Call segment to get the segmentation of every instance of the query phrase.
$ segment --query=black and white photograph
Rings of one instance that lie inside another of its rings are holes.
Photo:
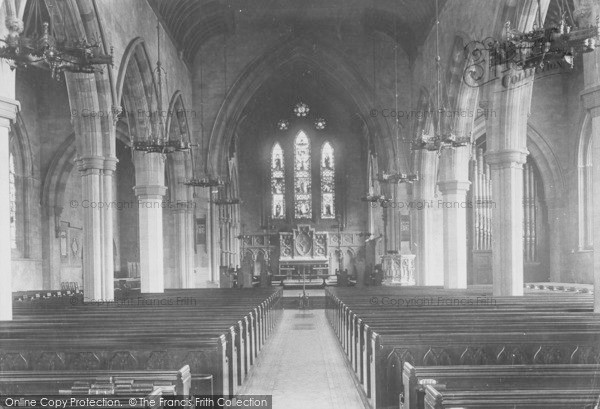
[[[600,245],[600,0],[0,0],[0,264],[0,409],[216,408],[311,409],[600,409],[600,253],[593,248]]]

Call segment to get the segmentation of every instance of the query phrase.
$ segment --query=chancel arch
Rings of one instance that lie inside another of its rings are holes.
[[[226,151],[230,140],[234,134],[234,128],[243,116],[244,110],[252,98],[265,84],[283,72],[294,71],[293,67],[302,66],[306,67],[306,71],[326,82],[327,86],[336,93],[343,94],[356,109],[374,140],[374,146],[380,154],[383,162],[392,166],[394,162],[391,158],[394,148],[390,140],[382,137],[391,133],[387,120],[379,116],[369,116],[368,113],[375,104],[376,97],[366,85],[365,80],[355,71],[343,55],[338,54],[334,46],[330,46],[325,42],[321,42],[320,47],[314,48],[309,35],[291,40],[272,48],[258,59],[247,65],[227,93],[211,131],[207,160],[213,173],[222,175],[226,174]],[[335,71],[337,75],[331,75]]]

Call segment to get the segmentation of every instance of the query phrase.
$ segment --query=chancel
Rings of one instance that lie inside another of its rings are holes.
[[[325,2],[282,0],[0,0],[0,260],[0,407],[31,407],[74,400],[70,407],[225,407],[235,397],[253,407],[338,409],[563,408],[600,409],[600,251],[600,139],[600,0],[329,0]]]

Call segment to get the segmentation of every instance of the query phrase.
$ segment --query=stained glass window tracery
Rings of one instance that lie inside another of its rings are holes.
[[[272,204],[271,215],[273,219],[283,219],[285,216],[285,168],[283,151],[279,143],[276,143],[273,147],[271,157],[271,182]]]
[[[310,142],[308,136],[301,130],[294,140],[294,213],[296,219],[308,219],[312,218],[312,202],[311,179],[310,146]]]
[[[321,170],[321,218],[335,218],[335,171],[334,150],[332,146],[329,142],[325,142],[322,147],[320,164]]]

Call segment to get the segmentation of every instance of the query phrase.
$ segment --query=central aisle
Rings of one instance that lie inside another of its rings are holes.
[[[335,336],[326,319],[324,310],[285,310],[277,329],[260,354],[258,361],[244,387],[238,393],[242,395],[273,395],[273,409],[364,409],[364,406],[343,353]]]

